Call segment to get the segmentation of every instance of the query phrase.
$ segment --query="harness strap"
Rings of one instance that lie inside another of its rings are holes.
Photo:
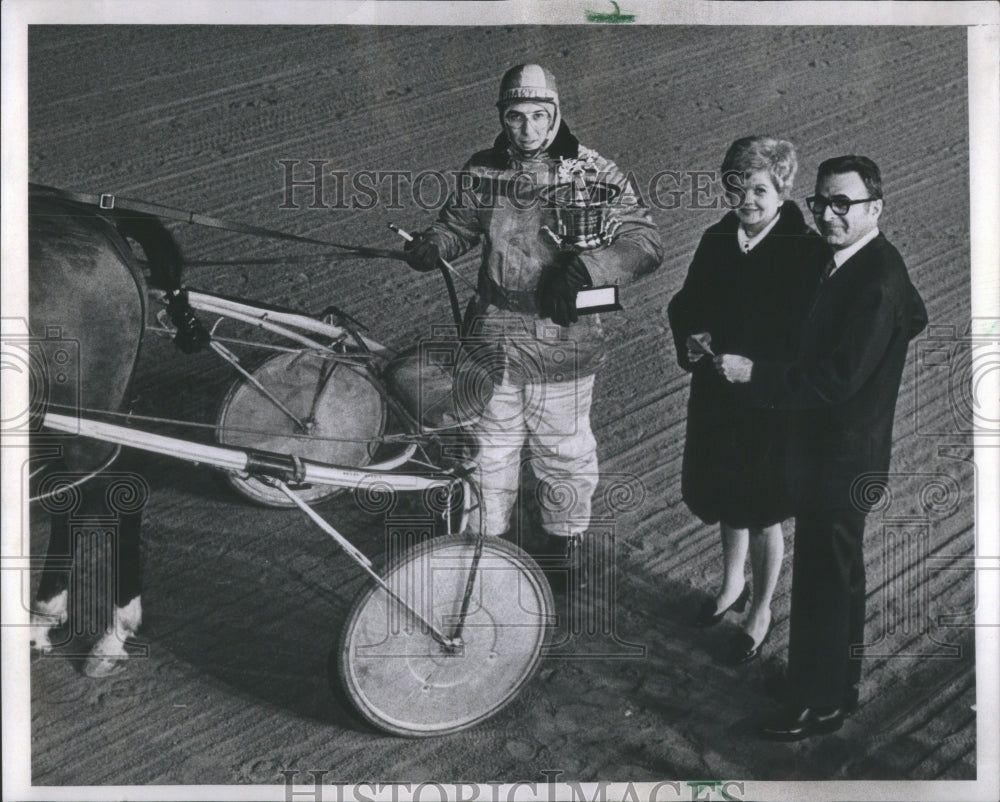
[[[97,207],[101,210],[135,212],[206,227],[263,237],[334,247],[362,256],[406,260],[406,255],[401,251],[356,246],[308,237],[246,224],[229,222],[193,212],[137,200],[119,197],[111,193],[94,194],[74,192],[38,184],[28,184],[31,187],[74,202]]]

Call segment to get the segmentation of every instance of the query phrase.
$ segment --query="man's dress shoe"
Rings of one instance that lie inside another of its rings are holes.
[[[786,706],[776,714],[764,720],[758,729],[759,736],[765,740],[780,741],[797,741],[816,734],[832,733],[842,726],[844,718],[841,707],[817,708]]]
[[[716,602],[714,598],[707,599],[703,604],[694,621],[694,625],[699,628],[707,628],[718,624],[724,617],[728,611],[733,610],[740,612],[744,611],[750,595],[750,586],[745,583],[742,591],[733,603],[721,611],[716,612]]]
[[[765,693],[774,700],[784,704],[788,704],[788,681],[786,675],[782,673],[775,673],[764,678],[764,687]],[[845,690],[841,698],[840,709],[844,717],[851,715],[859,709],[859,689],[857,685],[852,685]]]

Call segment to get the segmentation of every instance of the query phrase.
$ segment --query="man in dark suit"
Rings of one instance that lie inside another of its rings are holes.
[[[821,234],[832,251],[804,326],[796,358],[789,362],[753,362],[739,355],[716,356],[716,369],[731,382],[748,382],[755,403],[768,408],[790,410],[792,427],[787,464],[788,484],[796,520],[793,562],[788,671],[783,683],[784,708],[763,722],[758,734],[769,740],[794,740],[840,728],[844,716],[857,707],[861,660],[850,656],[851,645],[863,643],[865,612],[865,572],[862,548],[866,515],[878,500],[856,483],[864,473],[888,471],[895,405],[909,341],[925,328],[927,318],[923,302],[910,281],[902,257],[877,229],[883,205],[880,169],[868,157],[842,156],[820,164],[815,195],[806,200]]]

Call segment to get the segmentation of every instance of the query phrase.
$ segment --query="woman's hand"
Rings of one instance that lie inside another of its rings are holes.
[[[737,384],[749,382],[751,377],[753,362],[749,359],[740,355],[723,354],[713,358],[713,364],[718,374],[731,383]]]

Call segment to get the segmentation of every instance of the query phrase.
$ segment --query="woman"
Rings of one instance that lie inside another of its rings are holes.
[[[743,612],[752,597],[748,614],[727,658],[734,665],[756,659],[771,630],[771,602],[783,559],[782,521],[790,515],[784,496],[785,414],[751,407],[745,385],[731,385],[713,370],[712,354],[735,353],[754,359],[780,359],[794,352],[798,334],[818,279],[814,249],[823,242],[806,224],[798,206],[788,199],[798,165],[793,144],[769,137],[745,137],[731,144],[721,167],[731,211],[704,233],[681,291],[672,299],[668,311],[680,365],[692,373],[682,474],[682,496],[693,513],[707,523],[720,522],[724,563],[723,584],[714,597],[705,601],[694,623],[702,628],[718,624],[729,610]],[[749,549],[754,592],[745,581],[744,564]]]

